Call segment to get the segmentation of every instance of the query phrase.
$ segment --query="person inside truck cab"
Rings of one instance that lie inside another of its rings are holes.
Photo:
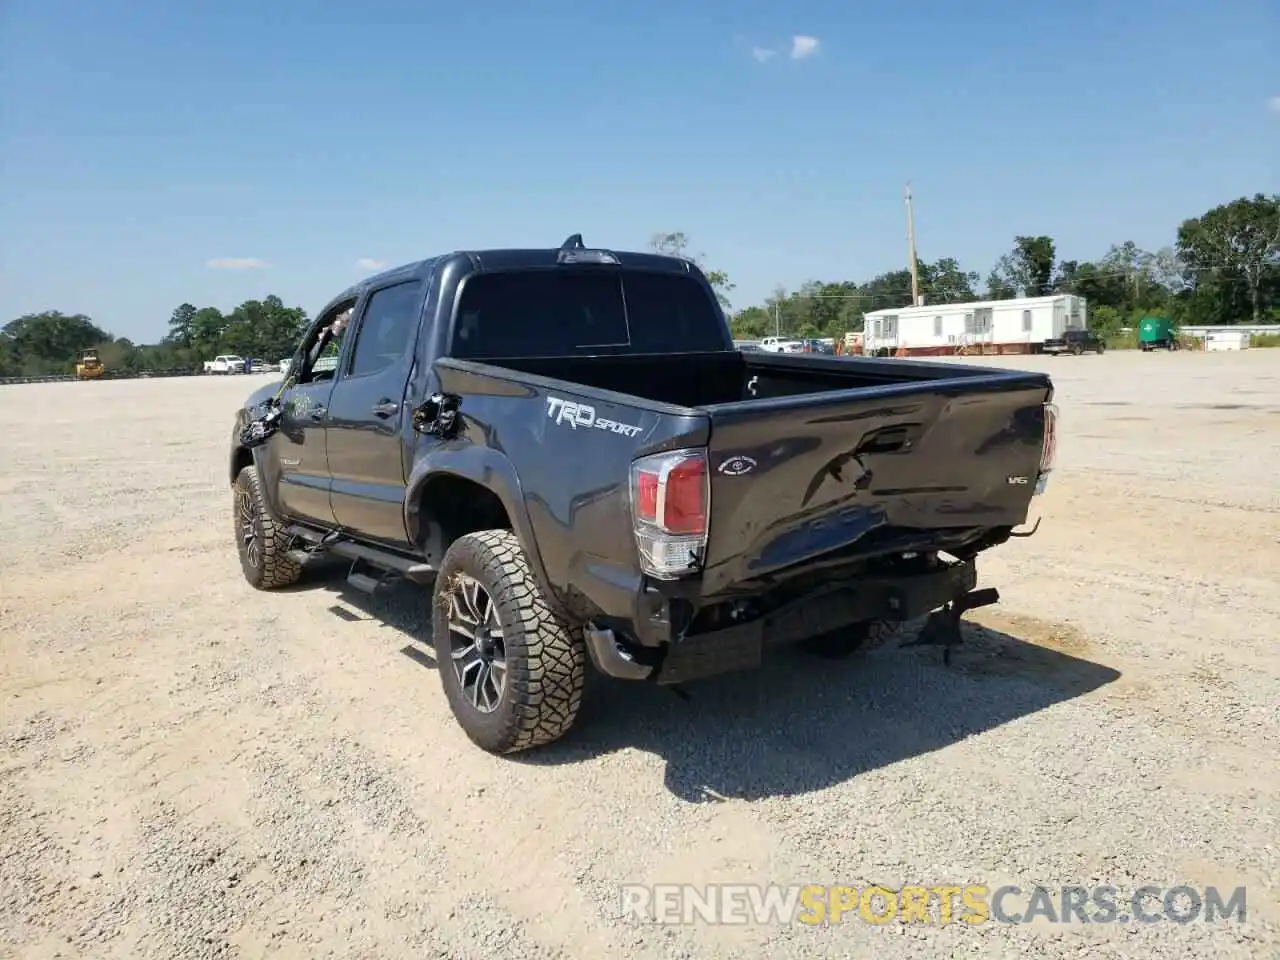
[[[312,371],[321,358],[331,358],[336,360],[341,348],[342,338],[352,316],[353,308],[349,308],[337,316],[332,322],[322,329],[308,355],[306,367],[308,372]],[[311,379],[331,377],[333,371],[317,371]]]
[[[331,340],[335,340],[340,342],[341,336],[349,323],[353,312],[353,308],[349,308],[343,312],[326,328],[326,332]]]

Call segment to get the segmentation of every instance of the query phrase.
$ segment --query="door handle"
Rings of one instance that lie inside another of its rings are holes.
[[[323,420],[327,413],[327,407],[315,407],[310,409],[309,414],[311,420],[318,421]]]
[[[921,431],[920,424],[908,423],[881,428],[866,436],[854,451],[854,455],[902,453],[909,452]]]
[[[382,418],[386,418],[395,414],[399,408],[398,404],[389,400],[384,400],[374,405],[371,412],[376,416]]]

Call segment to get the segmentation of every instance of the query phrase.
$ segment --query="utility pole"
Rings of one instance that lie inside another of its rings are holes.
[[[920,300],[918,274],[918,267],[916,253],[911,191],[909,182],[905,189],[905,202],[907,217],[907,234],[909,253],[909,261],[912,289],[912,306],[920,306]]]

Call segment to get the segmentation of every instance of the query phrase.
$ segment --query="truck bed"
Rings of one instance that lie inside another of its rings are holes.
[[[686,408],[698,408],[742,401],[811,394],[831,391],[1007,373],[965,365],[881,360],[870,358],[840,358],[727,351],[670,355],[622,355],[535,357],[486,360],[486,364]]]
[[[962,551],[973,544],[997,541],[1025,520],[1039,478],[1051,384],[1046,374],[927,362],[750,355],[727,351],[704,354],[552,357],[463,361],[445,358],[437,363],[446,388],[471,395],[514,396],[488,379],[515,381],[545,397],[566,396],[593,404],[594,416],[642,427],[633,443],[574,441],[576,482],[589,490],[600,516],[579,537],[592,556],[603,557],[630,533],[628,515],[604,506],[616,497],[605,486],[626,476],[631,458],[676,446],[706,446],[710,490],[709,531],[701,579],[702,598],[754,591],[816,561],[838,563],[912,550]],[[542,462],[519,448],[547,443],[545,402],[536,400],[527,434],[506,432],[499,440],[524,464]],[[542,492],[564,484],[563,466],[557,465],[531,484]],[[534,513],[547,507],[565,523],[584,505],[530,505]]]

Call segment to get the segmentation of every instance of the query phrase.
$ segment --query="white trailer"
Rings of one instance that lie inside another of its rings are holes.
[[[1038,353],[1045,340],[1062,337],[1067,329],[1086,329],[1086,300],[1070,293],[1043,297],[882,309],[864,314],[863,352],[867,355],[935,356],[971,353],[994,354]]]
[[[1204,350],[1209,351],[1237,351],[1249,348],[1251,336],[1245,331],[1219,331],[1206,333],[1204,340]]]

